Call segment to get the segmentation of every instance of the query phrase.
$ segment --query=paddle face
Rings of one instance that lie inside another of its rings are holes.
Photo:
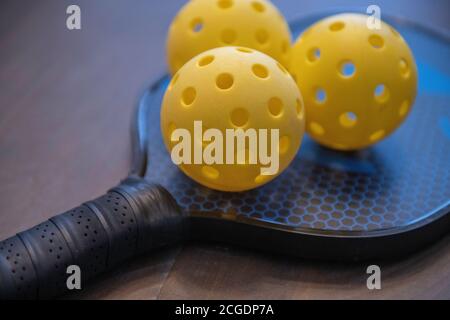
[[[264,224],[266,228],[300,232],[304,235],[325,235],[329,238],[346,236],[357,237],[395,234],[416,225],[425,225],[429,222],[448,215],[450,199],[450,64],[447,58],[450,54],[450,43],[412,27],[388,20],[406,39],[415,55],[419,70],[419,93],[409,116],[401,127],[389,137],[371,148],[356,152],[337,152],[321,147],[306,137],[297,156],[288,169],[276,179],[263,187],[243,193],[228,193],[211,190],[196,183],[183,174],[171,160],[170,155],[164,146],[160,130],[160,106],[169,78],[165,77],[146,92],[141,101],[138,116],[138,141],[141,163],[146,165],[145,174],[146,178],[161,184],[174,196],[182,208],[197,215],[230,214],[239,217],[246,223]],[[295,36],[321,16],[290,24]]]

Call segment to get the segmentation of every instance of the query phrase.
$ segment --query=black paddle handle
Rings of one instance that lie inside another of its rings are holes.
[[[149,183],[139,178],[129,178],[102,196],[64,213],[56,216],[26,231],[20,233],[0,243],[0,299],[46,299],[62,295],[69,292],[67,281],[72,274],[69,266],[77,266],[81,272],[81,287],[89,280],[130,258],[151,250],[181,241],[185,233],[185,217],[173,198],[163,187]]]

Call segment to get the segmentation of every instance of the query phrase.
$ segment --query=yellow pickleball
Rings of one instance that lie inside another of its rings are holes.
[[[205,158],[199,159],[202,163],[177,163],[182,171],[197,182],[210,188],[225,191],[241,191],[251,189],[264,184],[278,176],[294,158],[299,148],[304,132],[304,109],[301,95],[295,81],[281,64],[267,55],[251,49],[242,47],[222,47],[207,51],[195,57],[187,63],[176,73],[168,87],[163,100],[161,112],[161,130],[166,147],[172,155],[180,144],[175,134],[177,129],[183,129],[193,137],[191,147],[182,153],[192,160],[195,146],[204,150],[217,139],[208,139],[203,135],[196,135],[195,126],[200,120],[203,131],[214,129],[224,137],[220,145],[224,147],[223,155],[231,150],[232,165],[225,162],[225,156],[221,156],[223,163],[205,163]],[[250,137],[244,146],[236,143],[234,149],[226,149],[225,142],[227,129],[247,131],[252,128],[255,132],[259,145],[250,145]],[[260,155],[261,150],[276,150],[272,155],[278,157],[276,171],[269,175],[262,174],[261,169],[270,166]],[[277,130],[277,144],[272,144],[272,128]],[[237,150],[244,151],[243,161],[238,162]],[[264,144],[259,134],[265,134],[268,138]]]
[[[170,71],[172,75],[189,60],[202,52],[213,48],[232,45],[249,47],[265,53],[277,60],[286,66],[291,45],[291,36],[289,28],[285,19],[275,6],[269,0],[191,0],[182,8],[173,21],[170,27],[167,42],[167,56]]]
[[[393,27],[381,21],[378,29],[376,24],[368,24],[368,16],[359,14],[340,14],[323,19],[306,30],[298,39],[291,52],[290,70],[303,93],[306,112],[306,129],[313,139],[325,146],[340,150],[353,150],[367,147],[385,138],[401,125],[408,114],[415,100],[417,88],[417,69],[413,55],[405,40]]]

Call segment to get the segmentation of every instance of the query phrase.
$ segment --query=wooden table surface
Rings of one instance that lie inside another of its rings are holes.
[[[127,174],[130,164],[129,126],[134,107],[143,89],[166,70],[164,44],[167,27],[183,1],[167,1],[145,0],[43,1],[7,0],[0,3],[0,239],[5,238],[103,193]],[[366,288],[366,268],[369,263],[359,264],[322,263],[256,253],[233,247],[203,244],[189,244],[135,260],[119,269],[103,276],[73,298],[130,299],[237,299],[388,298],[450,298],[450,237],[448,236],[428,249],[400,261],[376,262],[382,267],[382,290],[370,291]],[[426,22],[433,21],[438,28],[449,28],[448,3],[444,1],[421,2],[421,8],[411,7],[411,1],[397,1],[394,7],[390,1],[381,1],[388,12],[394,13],[402,7],[401,14]],[[300,1],[281,1],[275,1],[288,18],[323,8],[329,2],[321,1],[302,5]],[[82,31],[68,31],[65,25],[66,7],[73,3],[80,4],[82,11]],[[367,1],[347,1],[351,5],[368,5]],[[329,1],[331,7],[339,2]]]

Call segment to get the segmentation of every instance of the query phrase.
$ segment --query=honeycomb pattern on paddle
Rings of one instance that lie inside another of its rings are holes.
[[[450,133],[448,132],[450,117],[449,99],[445,96],[419,96],[409,118],[402,127],[389,138],[370,148],[352,153],[334,151],[321,147],[308,138],[305,139],[299,153],[287,170],[276,179],[263,187],[242,193],[229,193],[214,191],[199,185],[188,178],[171,162],[170,156],[163,145],[159,125],[150,127],[149,151],[150,157],[148,177],[164,186],[171,192],[182,207],[195,211],[208,211],[231,212],[268,222],[309,229],[343,231],[369,231],[407,225],[431,213],[438,208],[447,205],[450,201]],[[168,79],[150,95],[154,98],[148,117],[159,120],[159,105]]]

